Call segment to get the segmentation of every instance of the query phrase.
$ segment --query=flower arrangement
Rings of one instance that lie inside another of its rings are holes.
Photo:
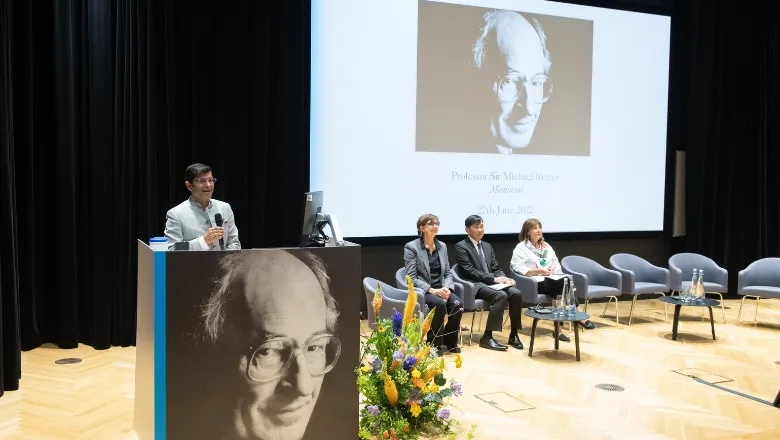
[[[462,395],[461,384],[444,377],[445,367],[444,359],[436,355],[436,350],[426,342],[426,335],[430,329],[434,311],[430,311],[421,323],[414,311],[417,298],[411,278],[407,276],[408,294],[403,314],[395,310],[391,319],[376,320],[374,331],[364,345],[361,365],[356,369],[358,389],[364,398],[360,411],[359,436],[363,440],[384,439],[416,439],[422,433],[451,433],[453,422],[448,404],[451,397]],[[377,317],[381,308],[383,295],[378,286],[371,305]],[[456,367],[461,368],[462,359],[456,354]]]

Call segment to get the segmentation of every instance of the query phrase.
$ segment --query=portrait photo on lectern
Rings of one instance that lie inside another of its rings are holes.
[[[218,253],[191,253],[169,261],[168,274],[182,273],[180,286],[168,291],[168,304],[188,304],[180,309],[167,311],[167,390],[168,438],[230,440],[234,439],[287,440],[322,438],[325,431],[337,436],[354,432],[357,421],[357,393],[353,377],[359,345],[359,331],[343,336],[340,330],[345,319],[333,294],[336,289],[348,289],[349,277],[333,277],[332,273],[347,273],[350,262],[328,257],[334,254],[321,249],[269,249]]]
[[[510,10],[501,10],[420,0],[418,19],[416,118],[416,152],[442,152],[590,156],[593,47],[593,21]]]

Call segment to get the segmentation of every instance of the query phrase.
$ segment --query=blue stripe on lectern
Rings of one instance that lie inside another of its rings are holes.
[[[166,440],[166,434],[166,347],[166,252],[154,251],[154,258],[155,283],[154,288],[154,434],[154,440]]]

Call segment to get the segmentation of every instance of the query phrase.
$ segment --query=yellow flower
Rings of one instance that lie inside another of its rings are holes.
[[[411,406],[410,411],[413,417],[417,417],[422,412],[420,407],[417,403],[413,403]]]
[[[371,371],[372,369],[372,367],[367,365],[363,365],[365,366],[361,367],[361,371],[365,373]]]
[[[423,349],[419,350],[415,355],[415,356],[417,360],[415,364],[416,365],[418,365],[422,360],[429,352],[431,348],[431,346],[430,345],[426,345]]]
[[[434,314],[435,308],[437,307],[433,307],[429,312],[424,321],[422,325],[421,331],[421,335],[423,339],[427,334],[430,329],[430,328]]]
[[[394,382],[386,372],[383,372],[384,388],[385,393],[391,406],[391,407],[395,407],[398,401],[398,394],[396,386]]]
[[[421,376],[420,370],[414,369],[411,374],[413,378],[420,378]]]
[[[437,375],[444,370],[440,370],[436,368],[431,368],[425,372],[423,376],[423,379],[425,383],[429,382]]]
[[[439,390],[439,386],[434,383],[429,386],[430,393],[437,393]]]
[[[383,333],[385,330],[385,328],[384,327],[380,325],[377,330],[379,333]]]
[[[456,368],[461,368],[462,366],[462,361],[460,353],[456,354],[456,358],[455,365],[456,363]]]
[[[408,290],[408,295],[405,306],[403,318],[402,328],[404,329],[411,323],[413,318],[415,305],[417,304],[417,295],[412,281],[410,277],[406,275]]]
[[[375,315],[373,316],[378,317],[379,315],[379,311],[380,311],[383,299],[383,296],[380,290],[380,286],[378,284],[377,287],[372,303],[373,308]]]

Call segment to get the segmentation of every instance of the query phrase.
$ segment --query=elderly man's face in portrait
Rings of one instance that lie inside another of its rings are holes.
[[[546,61],[541,40],[535,29],[525,18],[514,12],[504,11],[499,15],[495,35],[498,53],[487,54],[490,71],[496,74],[492,86],[496,98],[494,110],[491,120],[491,131],[498,145],[514,149],[524,148],[528,146],[536,128],[544,103],[549,97],[551,86],[545,67]]]
[[[315,274],[304,263],[287,253],[280,253],[269,259],[265,258],[262,265],[252,266],[234,283],[238,302],[246,306],[251,328],[242,332],[247,350],[236,362],[234,372],[238,375],[242,390],[234,409],[234,428],[239,438],[270,440],[283,439],[300,439],[303,435],[319,395],[325,373],[333,367],[340,351],[339,341],[327,331],[326,304],[321,286]]]

